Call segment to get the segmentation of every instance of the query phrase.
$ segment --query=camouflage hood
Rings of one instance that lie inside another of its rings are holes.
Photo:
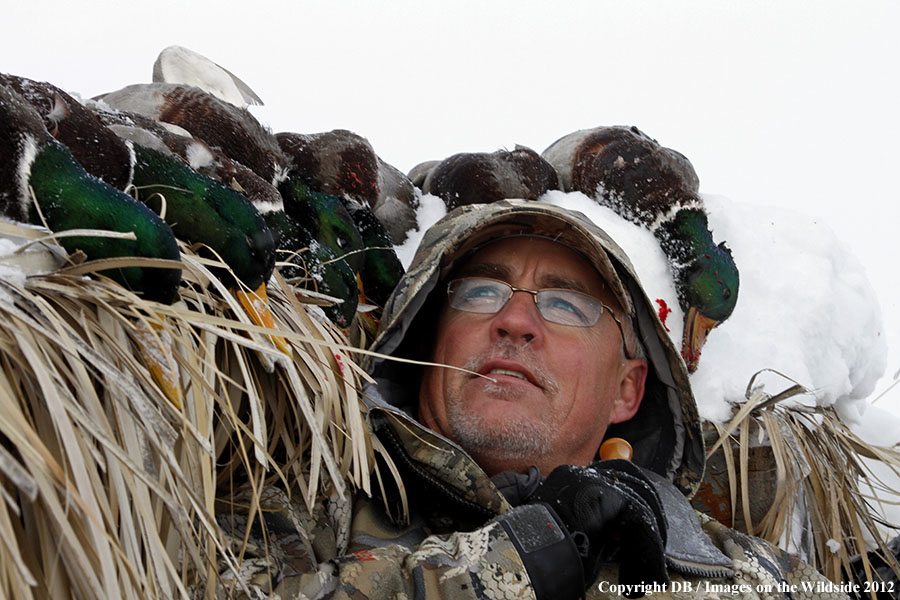
[[[643,290],[630,261],[620,247],[604,232],[581,213],[537,202],[505,200],[491,204],[462,206],[451,212],[427,231],[406,274],[393,293],[384,310],[381,329],[372,346],[373,351],[393,357],[428,360],[436,315],[444,297],[442,283],[458,261],[489,240],[518,233],[546,236],[578,251],[587,258],[610,284],[624,311],[631,317],[650,366],[644,399],[637,414],[627,422],[608,426],[607,437],[617,436],[628,440],[634,448],[634,462],[671,480],[688,496],[693,494],[702,476],[705,461],[700,421],[683,361],[658,318],[654,305]],[[378,357],[369,359],[365,365],[378,384],[372,401],[390,410],[397,409],[415,417],[418,400],[419,366]]]

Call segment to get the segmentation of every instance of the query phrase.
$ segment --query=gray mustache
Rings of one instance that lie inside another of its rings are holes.
[[[532,352],[527,345],[519,345],[510,341],[502,340],[493,344],[488,348],[467,361],[463,368],[475,372],[481,365],[490,360],[497,359],[515,360],[531,372],[546,395],[553,396],[559,391],[559,385],[555,377]]]

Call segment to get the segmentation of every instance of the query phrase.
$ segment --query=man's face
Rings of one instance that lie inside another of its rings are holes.
[[[460,444],[489,473],[510,470],[522,471],[535,464],[545,474],[560,464],[588,464],[594,457],[609,424],[630,419],[639,406],[647,370],[644,361],[624,359],[621,332],[607,311],[592,327],[575,327],[548,322],[541,316],[531,294],[516,291],[499,313],[479,314],[455,310],[445,303],[438,322],[433,361],[472,370],[485,378],[452,369],[432,367],[426,370],[420,388],[419,418],[423,423]],[[532,236],[500,240],[478,251],[454,273],[454,277],[484,277],[501,280],[517,288],[536,290],[546,288],[569,288],[589,294],[608,306],[617,305],[603,279],[582,256],[559,244]]]

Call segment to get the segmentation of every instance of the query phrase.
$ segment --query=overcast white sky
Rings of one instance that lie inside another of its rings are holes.
[[[385,160],[406,171],[419,162],[463,151],[491,151],[521,143],[541,152],[558,137],[580,128],[618,124],[636,125],[663,143],[688,155],[700,176],[701,191],[761,205],[777,205],[820,217],[864,264],[881,300],[890,348],[889,375],[900,369],[900,269],[896,266],[900,195],[896,186],[900,153],[900,90],[897,65],[900,58],[900,2],[678,0],[637,2],[589,1],[468,1],[192,2],[52,2],[36,0],[4,11],[4,34],[0,38],[0,68],[89,96],[148,80],[158,51],[172,43],[190,47],[241,76],[267,103],[254,113],[275,130],[308,133],[346,127],[367,137]]]

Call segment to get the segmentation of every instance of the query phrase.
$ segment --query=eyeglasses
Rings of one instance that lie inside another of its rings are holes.
[[[465,312],[485,314],[494,314],[499,312],[511,298],[514,292],[524,292],[532,294],[537,308],[542,317],[549,322],[576,327],[589,327],[595,325],[606,310],[617,324],[624,339],[621,323],[611,308],[592,296],[570,289],[549,288],[532,290],[514,287],[502,281],[484,278],[462,278],[449,282],[447,291],[451,307]]]

